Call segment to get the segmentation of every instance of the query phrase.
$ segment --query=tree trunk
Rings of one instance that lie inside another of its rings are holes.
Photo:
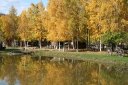
[[[41,40],[37,41],[39,42],[39,48],[41,49],[42,48],[41,44]]]
[[[13,47],[16,47],[16,42],[14,38],[13,43]]]
[[[26,42],[27,44],[27,48],[28,46],[28,41]]]
[[[20,47],[22,47],[22,41],[20,41]]]
[[[60,50],[60,40],[59,42],[59,52]]]
[[[0,50],[2,50],[2,41],[0,41]]]
[[[100,53],[102,51],[102,47],[101,38],[100,41]]]
[[[114,51],[116,47],[116,44],[112,43],[112,51]]]
[[[24,48],[26,52],[26,42],[24,38]]]
[[[78,38],[76,43],[77,45],[76,44],[77,47],[76,52],[78,52]]]
[[[70,50],[69,45],[69,40],[68,43],[68,50]]]
[[[77,36],[76,40],[77,38],[76,43],[76,52],[78,52],[78,30],[77,32]]]
[[[72,46],[74,50],[75,48],[74,43],[74,39],[72,39]]]
[[[65,50],[65,40],[63,43],[63,53]]]

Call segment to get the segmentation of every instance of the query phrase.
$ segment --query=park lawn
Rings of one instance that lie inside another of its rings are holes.
[[[89,51],[81,52],[66,52],[52,51],[43,51],[39,50],[41,51],[36,51],[36,53],[41,53],[47,56],[47,55],[50,56],[61,56],[59,57],[63,56],[62,57],[70,58],[74,58],[82,60],[88,60],[100,62],[113,63],[124,64],[128,64],[128,57],[126,54],[124,57],[120,57],[118,56],[114,53],[111,55],[107,55],[106,52],[93,52]]]
[[[48,56],[58,57],[62,57],[74,59],[81,60],[86,60],[96,62],[100,62],[104,63],[115,64],[120,65],[118,64],[124,65],[128,67],[128,57],[127,55],[123,57],[121,57],[117,56],[114,52],[112,55],[112,56],[106,54],[106,52],[94,52],[90,51],[78,52],[71,52],[65,51],[67,52],[60,51],[50,50],[43,49],[39,50],[33,50],[35,53],[35,55]],[[22,53],[22,52],[21,50],[17,50],[17,49],[21,49],[22,48],[18,48],[8,47],[9,48],[5,48],[7,49],[5,50],[0,51],[0,53],[4,54],[5,52],[5,54],[10,52],[17,53]]]
[[[5,54],[13,52],[14,53],[21,53],[21,49],[23,48],[17,47],[8,47],[4,50],[0,50],[0,54]]]

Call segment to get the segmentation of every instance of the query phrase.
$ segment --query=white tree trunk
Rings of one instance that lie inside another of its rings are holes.
[[[26,46],[25,37],[24,40],[24,48],[26,52],[26,50],[27,44]]]
[[[65,50],[65,41],[63,44],[63,53]]]
[[[72,40],[72,45],[73,49],[75,49],[74,42],[73,38]]]
[[[59,52],[60,50],[60,40],[59,42]]]
[[[68,50],[70,50],[69,45],[69,40],[68,43]]]
[[[102,43],[100,38],[100,53],[102,50]]]
[[[28,46],[28,40],[27,42],[27,48]]]
[[[76,43],[77,45],[76,44],[77,47],[76,52],[78,52],[78,38]]]
[[[39,40],[39,48],[41,49],[42,48],[41,44],[41,40]]]

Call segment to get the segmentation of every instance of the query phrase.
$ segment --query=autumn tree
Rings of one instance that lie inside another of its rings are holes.
[[[54,49],[56,45],[55,44],[56,43],[57,43],[58,40],[59,42],[58,36],[59,38],[57,28],[57,19],[56,15],[57,13],[56,14],[57,10],[58,3],[57,5],[58,1],[59,0],[49,0],[48,7],[47,5],[48,17],[48,22],[47,26],[48,32],[47,39],[52,42],[54,42],[54,47]]]
[[[0,49],[2,49],[2,29],[1,31],[2,24],[1,15],[0,18]]]
[[[86,2],[82,0],[76,1],[78,0],[65,0],[66,6],[67,7],[66,11],[67,11],[66,15],[68,19],[68,26],[69,32],[68,32],[71,37],[72,37],[72,39],[73,43],[75,39],[77,42],[75,43],[77,43],[76,47],[78,52],[78,41],[86,40],[85,39],[86,30],[87,20],[87,15],[85,10],[85,6],[84,6],[83,2]]]
[[[10,29],[12,39],[18,39],[18,37],[16,31],[18,27],[18,23],[17,10],[12,6],[9,11],[9,15],[11,19],[10,24],[11,22]]]
[[[18,22],[18,18],[16,13],[16,9],[12,6],[9,12],[9,14],[1,17],[2,23],[1,29],[3,34],[2,33],[3,40],[11,41],[17,39],[18,39],[18,35],[17,35],[16,31],[18,27],[18,23],[16,22]],[[12,42],[9,42],[9,46],[11,43]]]
[[[65,0],[65,2],[67,6],[67,14],[66,12],[68,19],[68,23],[69,35],[73,36],[72,37],[73,46],[73,50],[75,48],[74,45],[74,40],[77,36],[78,35],[77,32],[77,27],[76,23],[77,25],[78,15],[77,17],[78,12],[78,8],[75,0]]]
[[[127,40],[128,38],[126,36],[128,35],[127,32],[128,32],[127,27],[127,22],[128,20],[127,15],[128,17],[127,11],[128,13],[127,9],[128,11],[127,5],[126,7],[127,1],[125,0],[116,0],[118,1],[114,0],[116,1],[111,2],[113,1],[108,1],[112,3],[108,5],[111,6],[111,11],[110,9],[106,11],[109,11],[109,15],[105,15],[107,16],[111,16],[110,15],[112,16],[107,18],[110,20],[107,22],[110,22],[105,25],[110,27],[104,28],[106,27],[104,27],[102,31],[104,34],[103,33],[101,40],[102,38],[103,43],[108,43],[113,45],[114,43],[114,45],[120,43],[126,43],[128,42]],[[103,24],[105,23],[101,23],[104,25],[102,26],[106,26]],[[104,22],[106,19],[105,17],[105,19]]]
[[[127,13],[126,0],[112,0],[114,1],[108,0],[90,0],[92,1],[88,1],[86,4],[87,11],[89,15],[88,29],[90,30],[91,38],[95,41],[100,41],[103,34],[109,32],[113,33],[114,32],[123,31],[125,29],[126,31],[126,27],[125,27],[127,22],[127,18],[126,17]]]
[[[46,37],[45,33],[46,35],[46,29],[44,25],[45,25],[44,21],[45,17],[44,9],[45,10],[43,6],[43,3],[41,2],[37,4],[34,4],[32,3],[30,8],[28,8],[28,13],[29,27],[31,28],[30,31],[32,35],[31,36],[31,40],[38,40],[40,44],[39,46],[40,46],[41,49],[41,40],[45,38]]]
[[[48,18],[49,16],[48,20],[49,24],[48,25],[48,37],[47,35],[48,40],[56,42],[62,41],[66,41],[71,40],[71,37],[68,32],[69,31],[67,27],[67,23],[68,25],[67,21],[67,17],[65,13],[67,12],[66,7],[66,6],[63,0],[51,0],[49,1],[48,10]],[[59,43],[59,47],[60,49],[60,45]]]
[[[12,38],[11,27],[10,29],[11,23],[11,19],[9,15],[5,15],[7,16],[3,16],[1,17],[2,23],[1,27],[2,35],[2,39],[3,41],[7,40],[11,40]]]
[[[26,45],[27,47],[26,42],[27,41],[29,41],[29,36],[31,35],[29,31],[28,20],[27,16],[27,12],[25,11],[23,11],[20,16],[19,21],[19,26],[17,30],[17,34],[18,33],[20,38],[22,38],[20,39],[24,41],[25,50],[26,49]]]
[[[46,37],[47,33],[46,25],[47,19],[47,12],[46,12],[42,2],[41,2],[37,4],[38,6],[38,10],[39,12],[37,16],[37,27],[36,32],[37,30],[36,37],[36,38],[39,42],[39,45],[41,49],[41,41],[43,40],[44,41]]]
[[[21,39],[22,40],[27,41],[31,41],[35,40],[39,41],[39,46],[41,49],[41,41],[47,38],[47,40],[48,40],[52,42],[69,41],[75,42],[75,45],[73,42],[73,48],[77,48],[76,52],[77,50],[78,52],[78,42],[81,42],[86,41],[86,43],[95,42],[100,42],[100,47],[101,49],[101,45],[111,33],[111,37],[115,37],[115,34],[118,33],[122,36],[122,33],[126,33],[128,32],[127,28],[128,24],[128,9],[127,4],[128,6],[128,1],[126,0],[49,0],[48,4],[47,9],[45,9],[42,2],[35,4],[32,3],[31,5],[26,12],[24,10],[22,13],[19,20],[19,27],[18,24],[18,18],[19,18],[16,13],[16,9],[12,6],[9,12],[9,15],[2,16],[1,19],[0,24],[0,28],[3,33],[2,38],[3,36],[3,40],[6,40],[11,41],[15,39],[19,39],[19,38],[17,34],[18,32]],[[105,40],[100,40],[102,39],[100,38],[105,39]],[[60,49],[60,45],[59,43],[59,47]],[[114,40],[109,39],[112,41]]]

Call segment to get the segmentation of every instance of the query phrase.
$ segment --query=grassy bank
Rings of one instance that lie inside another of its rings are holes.
[[[93,52],[89,51],[81,52],[66,52],[58,51],[46,50],[48,51],[42,50],[32,50],[34,51],[36,55],[47,56],[63,57],[67,58],[71,58],[81,60],[86,60],[91,61],[104,63],[108,64],[112,64],[123,65],[128,67],[128,56],[122,57],[120,57],[115,54],[114,54],[111,56],[106,54],[106,52]],[[6,54],[10,52],[17,53],[22,53],[22,52],[21,48],[14,48],[10,47],[5,50],[0,51],[0,55],[2,54]]]
[[[4,50],[0,50],[0,54],[7,54],[12,52],[13,53],[21,53],[23,51],[21,49],[23,48],[12,47],[8,47]]]
[[[51,51],[37,51],[35,52],[41,54],[41,53],[48,56],[58,56],[62,57],[73,58],[81,60],[86,60],[98,62],[101,62],[113,64],[117,64],[118,63],[119,64],[128,65],[128,57],[127,56],[121,57],[120,57],[115,54],[114,54],[111,56],[106,54],[106,52],[90,52],[92,51],[88,52],[90,51],[82,52],[65,52]]]

